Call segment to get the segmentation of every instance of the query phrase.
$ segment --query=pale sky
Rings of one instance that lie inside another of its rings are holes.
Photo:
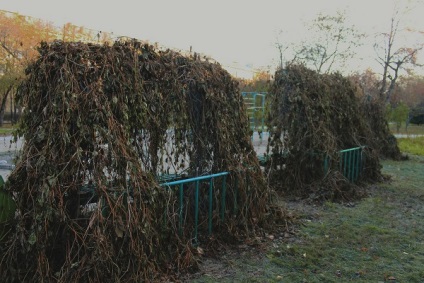
[[[208,55],[217,61],[233,75],[251,78],[255,69],[260,68],[274,70],[278,63],[278,52],[275,46],[276,39],[279,31],[284,30],[284,38],[279,38],[283,43],[296,41],[308,35],[304,26],[304,22],[309,22],[320,13],[333,14],[338,10],[345,10],[350,21],[360,30],[370,35],[368,44],[360,49],[363,60],[352,62],[351,66],[355,69],[364,69],[368,66],[375,66],[375,55],[372,45],[376,33],[389,31],[391,18],[395,6],[402,7],[408,5],[414,8],[401,20],[405,26],[424,31],[424,0],[358,0],[354,1],[342,0],[264,0],[258,1],[244,0],[158,0],[154,1],[136,0],[121,0],[117,1],[95,0],[0,0],[0,9],[46,20],[59,27],[68,22],[95,30],[111,32],[116,36],[127,36],[155,43],[178,50],[188,50],[192,45],[193,51]],[[424,41],[423,34],[415,38],[401,39],[411,41]]]

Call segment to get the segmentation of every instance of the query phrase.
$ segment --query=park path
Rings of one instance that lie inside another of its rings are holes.
[[[393,135],[397,138],[415,138],[424,136],[423,134],[395,134]]]

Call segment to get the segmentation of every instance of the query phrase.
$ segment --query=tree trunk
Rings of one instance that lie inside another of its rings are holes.
[[[393,17],[391,20],[390,34],[389,32],[386,51],[386,53],[384,59],[382,83],[380,89],[380,99],[383,104],[385,104],[387,100],[387,78],[392,57],[392,48],[394,39],[397,29],[397,24],[395,24],[395,20]]]
[[[4,93],[2,99],[1,97],[0,108],[0,127],[2,127],[4,123],[4,117],[6,105],[7,99],[13,87],[13,83],[12,85],[10,85]]]

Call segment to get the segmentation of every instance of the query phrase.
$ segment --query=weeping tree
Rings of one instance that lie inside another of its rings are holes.
[[[368,125],[371,130],[372,135],[370,139],[368,140],[368,144],[377,150],[381,158],[387,158],[395,160],[401,160],[406,158],[400,151],[397,141],[395,137],[390,131],[387,120],[387,116],[386,109],[382,105],[380,100],[376,98],[368,97],[362,97],[360,103],[361,113],[364,117]]]
[[[347,79],[339,74],[320,74],[301,65],[293,65],[284,69],[280,69],[276,73],[270,96],[270,109],[267,124],[272,131],[267,151],[273,157],[267,169],[270,173],[274,186],[277,190],[328,199],[354,197],[358,191],[354,189],[354,185],[347,181],[339,170],[340,150],[367,145],[364,151],[366,161],[363,165],[362,181],[378,179],[381,175],[377,151],[370,145],[373,135],[367,122],[361,112],[359,102],[355,95],[358,89]]]
[[[136,41],[117,42],[110,46],[56,41],[50,44],[41,43],[38,59],[26,69],[26,79],[19,88],[17,99],[25,109],[16,134],[25,140],[21,154],[5,188],[14,197],[17,208],[10,237],[1,246],[1,276],[5,281],[116,282],[141,282],[161,280],[161,276],[185,269],[195,264],[195,253],[191,243],[191,226],[178,227],[178,198],[173,190],[160,187],[158,176],[173,174],[189,177],[224,171],[231,171],[225,200],[228,208],[237,202],[237,210],[219,211],[217,203],[221,202],[224,191],[217,189],[214,198],[213,223],[219,230],[213,239],[238,239],[254,234],[255,228],[264,218],[268,193],[250,140],[247,116],[237,84],[220,65],[181,55],[170,50],[160,51]],[[191,190],[184,190],[185,210],[187,216],[193,208],[189,202]],[[91,192],[89,202],[82,201],[85,191]],[[226,216],[221,222],[218,213]],[[204,243],[209,240],[206,236],[201,239]]]

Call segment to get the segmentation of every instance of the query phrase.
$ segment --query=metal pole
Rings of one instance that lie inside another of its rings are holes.
[[[256,116],[255,118],[256,110],[257,110],[256,107],[256,98],[257,94],[256,91],[253,95],[253,120],[254,122],[253,127],[253,131],[255,130],[256,126]]]
[[[181,236],[182,232],[183,214],[183,183],[181,183],[179,187],[179,233]]]
[[[198,222],[199,198],[199,181],[196,181],[195,186],[195,234],[194,238],[196,243],[197,243],[198,233]]]
[[[262,140],[262,136],[264,131],[264,124],[265,108],[265,97],[266,97],[264,93],[262,96],[262,130],[261,138]]]
[[[212,202],[213,184],[213,180],[211,177],[209,184],[209,205],[208,222],[208,232],[210,236],[212,232],[212,208],[213,202]]]
[[[169,182],[159,184],[163,187],[168,187],[176,185],[184,184],[199,181],[214,178],[222,176],[225,176],[229,174],[229,172],[222,172],[218,173],[209,175],[202,176],[186,179]]]
[[[221,205],[221,220],[223,221],[224,219],[225,211],[226,193],[226,175],[224,175],[223,178],[222,184],[222,188]]]
[[[237,176],[235,176],[234,193],[234,216],[237,212],[237,208],[238,202],[237,204],[238,192],[238,180]]]

